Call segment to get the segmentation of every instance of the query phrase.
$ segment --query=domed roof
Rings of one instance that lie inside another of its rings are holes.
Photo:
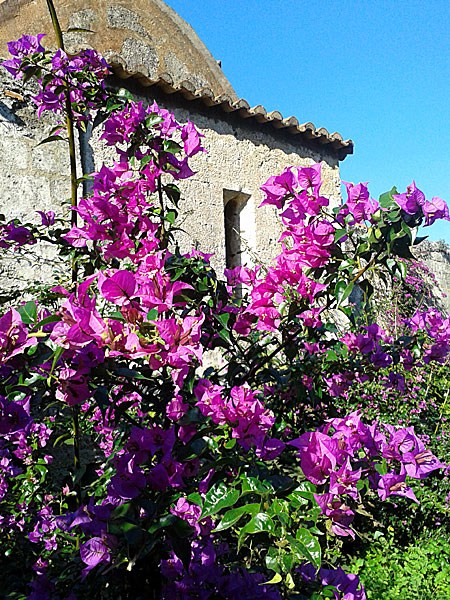
[[[215,96],[225,94],[233,100],[237,100],[237,95],[216,61],[189,24],[161,0],[58,0],[56,8],[62,31],[78,28],[88,29],[92,32],[72,32],[65,34],[66,49],[70,52],[75,52],[82,48],[94,48],[106,57],[120,57],[126,71],[134,73],[139,72],[151,79],[156,79],[162,75],[169,75],[173,82],[190,81],[195,89],[210,88]],[[45,0],[0,0],[0,55],[7,56],[6,43],[27,34],[48,33],[43,44],[48,48],[57,46]]]

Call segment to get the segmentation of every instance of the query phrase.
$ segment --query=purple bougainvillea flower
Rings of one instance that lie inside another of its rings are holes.
[[[23,404],[13,401],[9,401],[0,395],[0,435],[6,435],[17,431],[24,430],[27,425],[31,424],[32,420]]]
[[[421,452],[423,446],[415,434],[413,427],[401,428],[396,428],[390,425],[384,425],[385,429],[389,432],[390,435],[388,444],[383,444],[382,449],[382,456],[389,461],[395,460],[403,462],[403,454],[412,452],[416,448],[420,448]]]
[[[61,369],[59,376],[59,384],[55,396],[59,399],[65,402],[70,406],[73,406],[81,403],[85,401],[91,396],[91,392],[88,387],[85,373],[70,368]]]
[[[68,233],[62,236],[68,243],[75,247],[85,247],[89,238],[89,237],[85,231],[79,228],[74,226]]]
[[[416,442],[414,446],[411,450],[405,452],[402,457],[402,461],[407,475],[416,479],[423,479],[431,472],[437,469],[445,468],[445,465],[438,460],[424,445],[420,440],[416,438]]]
[[[27,228],[22,226],[18,226],[13,222],[4,228],[7,234],[4,239],[12,242],[18,246],[22,246],[26,244],[35,244],[36,240],[33,235],[31,231]]]
[[[358,492],[356,487],[356,483],[361,477],[361,468],[354,471],[352,471],[349,457],[348,456],[345,462],[338,471],[332,471],[330,474],[330,483],[329,492],[336,495],[347,494],[355,499],[358,499]]]
[[[322,165],[320,162],[309,167],[302,167],[298,168],[298,184],[301,189],[305,190],[312,189],[316,192],[320,189],[322,181],[321,180],[321,169]]]
[[[100,286],[100,292],[105,299],[116,304],[122,305],[127,302],[136,294],[137,286],[135,275],[129,271],[125,270],[117,271],[110,277],[106,278]]]
[[[81,560],[88,566],[82,570],[82,578],[84,579],[89,571],[99,564],[104,563],[110,563],[111,559],[111,552],[116,545],[116,540],[113,535],[105,534],[100,537],[94,537],[80,545],[80,554]]]
[[[179,517],[188,523],[191,527],[195,528],[197,535],[201,533],[201,528],[198,523],[202,510],[200,506],[191,503],[190,504],[186,498],[180,497],[177,502],[176,505],[170,508],[170,512],[175,515]]]
[[[360,223],[366,220],[370,220],[372,215],[379,209],[379,203],[371,198],[367,187],[367,183],[360,183],[356,185],[348,182],[343,182],[347,189],[348,197],[346,203],[340,213],[341,218],[346,216],[346,214],[350,214],[355,218],[353,223]]]
[[[394,195],[393,198],[398,205],[407,213],[412,215],[416,214],[425,203],[425,196],[423,192],[417,188],[414,180],[411,185],[407,187],[407,192],[403,194],[398,195]]]
[[[19,313],[14,309],[10,309],[7,313],[0,318],[0,366],[17,354],[22,353],[24,349],[38,342],[35,337],[28,337],[28,331],[23,323]]]
[[[298,183],[298,179],[291,168],[286,168],[281,175],[270,177],[264,185],[260,189],[265,193],[266,197],[260,205],[260,206],[267,205],[274,205],[279,211],[282,207],[282,202],[285,196],[289,194],[294,194]]]
[[[177,396],[171,400],[168,404],[166,408],[166,413],[169,420],[173,421],[177,421],[186,414],[189,408],[188,404],[183,402],[182,396]]]
[[[346,574],[340,566],[338,569],[332,570],[321,568],[319,572],[319,577],[323,586],[334,586],[338,590],[333,592],[336,600],[340,598],[343,600],[366,600],[366,596],[364,588],[360,583],[359,577],[354,574]]]
[[[19,39],[15,41],[10,42],[6,43],[10,54],[14,56],[21,57],[37,52],[44,52],[45,50],[43,46],[40,43],[42,39],[47,34],[39,34],[36,36],[28,35],[24,35]]]
[[[161,451],[164,458],[169,457],[175,442],[175,431],[172,426],[167,430],[155,425],[149,428],[132,427],[129,441],[126,446],[127,454],[133,456],[135,464],[140,464],[146,461],[149,455],[154,456],[156,452]]]
[[[433,197],[431,201],[426,201],[422,207],[425,217],[425,226],[429,226],[433,224],[437,219],[442,219],[450,221],[449,210],[448,206],[444,200],[438,197]]]
[[[205,150],[201,144],[200,138],[205,136],[199,133],[196,128],[192,122],[188,121],[188,122],[182,129],[181,134],[181,138],[183,142],[185,154],[189,157],[193,156],[201,151],[205,152]]]
[[[392,363],[392,357],[386,353],[382,351],[380,347],[377,347],[376,351],[371,355],[370,359],[375,368],[379,369],[380,368],[384,368],[388,366]]]
[[[117,474],[112,477],[110,485],[109,492],[120,498],[128,500],[137,497],[146,484],[146,478],[140,467],[135,467],[132,460],[125,464],[119,463],[117,470]]]
[[[285,443],[280,440],[276,438],[270,438],[263,440],[259,447],[257,446],[256,451],[256,455],[266,461],[273,460],[279,456],[283,451],[285,447]]]
[[[300,452],[300,466],[306,478],[313,483],[318,485],[325,483],[330,472],[336,467],[338,458],[342,457],[342,452],[339,448],[338,440],[334,440],[322,433],[318,432],[309,432],[288,443],[298,448]]]
[[[53,225],[55,221],[55,214],[53,211],[49,211],[45,213],[42,211],[36,211],[41,217],[41,221],[42,225],[48,227]]]
[[[329,517],[332,520],[331,529],[336,535],[343,536],[351,536],[354,540],[355,534],[349,527],[352,522],[354,517],[354,513],[341,499],[330,493],[319,495],[314,493],[314,497],[319,505],[323,514]]]
[[[399,474],[392,472],[385,475],[381,476],[378,482],[378,494],[381,500],[383,500],[392,495],[396,495],[409,498],[415,502],[419,503],[412,490],[406,483],[406,472],[402,466],[402,472]]]

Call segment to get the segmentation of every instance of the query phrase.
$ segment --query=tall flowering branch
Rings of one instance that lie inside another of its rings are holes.
[[[77,179],[76,153],[74,131],[74,120],[70,95],[70,89],[66,83],[64,90],[66,121],[69,149],[71,192],[71,223],[74,228],[77,224],[77,190],[78,186]],[[75,472],[77,473],[81,470],[80,451],[80,439],[79,410],[79,406],[72,406],[72,413],[73,436],[74,450],[74,462]],[[62,32],[54,5],[52,0],[47,0],[47,4],[50,14],[57,42],[58,48],[64,52],[64,44]],[[71,273],[72,285],[76,284],[78,277],[77,268],[77,258],[75,253],[72,259]],[[81,504],[81,485],[79,480],[76,485],[76,492],[79,505]]]
[[[9,46],[14,58],[3,65],[16,77],[37,74],[41,92],[35,98],[39,110],[66,114],[68,89],[74,124],[86,122],[95,107],[103,143],[116,149],[117,159],[92,174],[92,190],[71,208],[79,220],[54,233],[55,214],[40,212],[42,225],[29,228],[14,221],[1,228],[0,248],[37,242],[40,237],[76,251],[86,266],[72,286],[55,285],[50,292],[0,316],[0,522],[11,531],[13,561],[27,554],[27,576],[12,586],[15,594],[25,595],[23,581],[31,581],[32,598],[100,597],[111,593],[128,597],[228,599],[260,597],[274,600],[328,586],[335,598],[366,599],[358,577],[330,567],[341,548],[340,538],[353,538],[363,524],[361,506],[380,508],[379,503],[418,501],[417,484],[445,467],[414,428],[365,420],[358,409],[336,417],[337,403],[359,387],[382,381],[402,394],[406,376],[415,365],[444,364],[450,354],[450,321],[434,310],[418,311],[401,323],[406,335],[398,339],[375,323],[362,324],[348,302],[356,281],[370,300],[370,271],[381,266],[391,275],[403,276],[402,257],[409,252],[412,225],[448,216],[442,200],[428,206],[414,185],[403,198],[391,192],[378,203],[371,199],[366,184],[347,184],[348,201],[328,211],[329,200],[322,195],[321,165],[289,168],[264,184],[265,204],[276,206],[284,226],[279,254],[270,265],[226,270],[226,282],[217,278],[206,255],[196,250],[182,254],[171,237],[180,193],[176,182],[191,177],[190,158],[203,151],[200,134],[192,123],[181,125],[167,109],[137,101],[123,89],[108,103],[103,85],[108,66],[93,50],[69,59],[61,47],[52,58],[40,45],[40,37],[25,36]],[[75,410],[90,441],[93,458],[70,475],[50,466],[53,460],[67,470],[57,453],[44,448],[78,439],[79,430],[70,431],[69,414]],[[347,316],[348,326],[338,328],[329,309],[335,307]],[[220,351],[225,366],[203,364],[211,350]]]
[[[64,94],[65,100],[66,124],[69,148],[70,168],[71,192],[71,220],[72,226],[77,226],[77,214],[76,210],[77,204],[77,187],[78,189],[77,178],[76,151],[74,133],[74,117],[72,107],[69,85],[65,84]],[[47,0],[47,5],[50,13],[58,48],[64,52],[64,44],[62,32],[54,5],[52,0]],[[72,261],[72,283],[74,284],[77,280],[77,262],[75,256]]]

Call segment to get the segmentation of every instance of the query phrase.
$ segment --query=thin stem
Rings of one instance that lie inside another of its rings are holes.
[[[258,370],[266,364],[280,352],[287,344],[295,339],[300,330],[298,328],[286,336],[286,338],[276,349],[258,363],[255,363],[250,369],[247,375],[247,379],[250,380],[255,375]],[[370,261],[366,266],[359,271],[352,281],[354,283],[373,265],[382,252],[381,249]],[[325,311],[330,309],[336,301],[336,297],[332,296],[324,308]]]
[[[160,234],[161,248],[166,250],[168,242],[166,238],[166,233],[164,221],[165,217],[165,211],[163,195],[161,177],[160,175],[157,180],[158,191],[158,195],[160,204]]]
[[[79,473],[81,467],[80,456],[80,441],[79,418],[79,405],[72,406],[72,424],[74,444],[74,457],[75,477],[77,477],[77,480],[75,484],[75,489],[77,497],[78,505],[81,506],[81,483],[78,479]]]
[[[76,155],[74,129],[74,120],[70,97],[70,90],[66,82],[64,91],[65,95],[66,125],[68,135],[71,178],[71,227],[77,226],[77,212],[74,210],[77,206],[77,178]],[[62,31],[59,23],[54,5],[52,0],[47,0],[47,5],[50,13],[58,48],[64,51],[64,44]],[[72,261],[72,282],[74,285],[77,280],[77,269],[76,256]]]
[[[71,192],[71,227],[77,226],[77,213],[75,209],[77,206],[77,180],[76,155],[74,129],[74,120],[70,96],[70,90],[67,84],[65,84],[65,96],[66,124],[68,136],[70,164]],[[80,459],[80,442],[79,419],[79,406],[72,406],[72,425],[74,445],[74,457],[75,477],[77,477],[81,466]],[[52,0],[47,0],[47,4],[50,14],[56,38],[58,48],[64,51],[64,45],[63,36],[54,5]],[[76,255],[72,258],[71,276],[73,287],[77,281],[77,268]],[[78,505],[81,505],[81,484],[78,478],[75,487]]]
[[[444,413],[444,411],[449,397],[450,387],[447,391],[445,399],[441,409],[439,419],[435,429],[434,435],[436,435],[442,422],[442,418]]]

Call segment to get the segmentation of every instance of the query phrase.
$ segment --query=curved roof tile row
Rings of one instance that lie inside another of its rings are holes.
[[[164,73],[156,79],[151,79],[148,75],[148,71],[145,65],[140,66],[136,69],[130,70],[122,56],[115,54],[110,54],[107,59],[115,74],[121,79],[132,78],[144,87],[156,86],[166,94],[178,94],[188,101],[197,100],[207,107],[218,107],[225,113],[235,113],[242,119],[252,118],[259,123],[269,123],[276,129],[285,129],[289,134],[296,135],[300,134],[304,140],[326,146],[330,146],[338,154],[340,161],[353,152],[354,145],[351,139],[344,140],[338,132],[329,133],[324,127],[317,128],[310,122],[301,124],[294,116],[284,118],[279,111],[267,112],[264,106],[260,105],[253,107],[244,99],[235,100],[226,94],[215,96],[212,90],[208,87],[196,89],[191,81],[185,80],[175,83],[169,73]]]

